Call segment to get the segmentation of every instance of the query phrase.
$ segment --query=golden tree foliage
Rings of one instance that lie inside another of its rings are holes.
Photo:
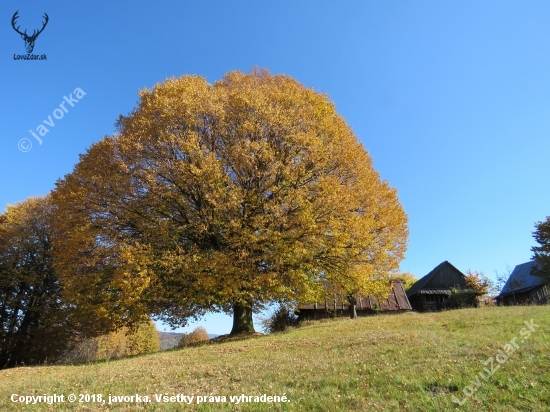
[[[4,244],[5,244],[4,236],[5,236],[6,231],[4,227],[5,222],[6,224],[7,218],[5,215],[1,214],[0,215],[0,246]]]
[[[466,288],[471,289],[476,296],[481,296],[486,295],[491,284],[490,280],[482,272],[474,271],[467,269],[465,279]]]
[[[53,196],[63,218],[59,228],[59,269],[68,280],[68,291],[99,318],[121,324],[152,312],[174,325],[184,325],[187,318],[213,310],[234,311],[236,322],[233,332],[252,329],[252,310],[274,300],[312,300],[324,292],[324,283],[366,294],[387,287],[388,273],[396,270],[406,248],[407,218],[395,192],[372,167],[371,159],[327,96],[308,89],[289,77],[256,70],[248,74],[233,71],[212,86],[199,76],[183,76],[141,91],[139,105],[129,116],[118,119],[119,132],[91,146],[70,175],[59,181]]]
[[[102,360],[114,359],[123,357],[155,352],[160,351],[160,343],[155,324],[151,320],[138,324],[135,328],[131,329],[125,327],[113,332],[93,338],[84,339],[73,345],[64,355],[61,359],[61,363],[69,363],[92,362]]]
[[[160,350],[160,340],[156,329],[156,325],[151,321],[140,324],[136,331],[130,330],[127,339],[127,345],[126,356],[146,353],[156,352]]]

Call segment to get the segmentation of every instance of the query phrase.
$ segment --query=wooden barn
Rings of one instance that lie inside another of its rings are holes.
[[[457,286],[461,288],[466,288],[465,279],[465,275],[450,263],[448,261],[444,261],[423,277],[416,282],[407,292],[407,296],[413,309],[417,311],[438,310],[442,308],[444,302],[451,294],[451,287]]]
[[[389,296],[385,299],[379,299],[374,296],[358,296],[356,310],[358,316],[366,316],[380,311],[385,312],[397,312],[410,311],[411,307],[402,284],[400,281],[393,281]],[[313,304],[306,304],[300,305],[296,311],[296,315],[301,319],[316,319],[337,316],[349,316],[349,303],[346,297],[336,295],[322,302],[317,302]]]
[[[516,266],[510,276],[496,300],[498,305],[529,304],[547,304],[550,300],[550,285],[544,283],[544,279],[540,277],[531,275],[531,269],[537,265],[536,261],[531,261]]]

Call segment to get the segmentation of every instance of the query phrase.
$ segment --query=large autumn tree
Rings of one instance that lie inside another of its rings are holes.
[[[202,315],[207,311],[223,311],[234,314],[233,333],[253,330],[252,313],[270,301],[310,300],[324,293],[326,283],[358,293],[369,293],[372,288],[386,287],[388,273],[396,269],[405,252],[408,220],[393,188],[373,169],[372,160],[327,96],[307,88],[287,76],[254,70],[249,74],[234,71],[212,85],[199,76],[183,76],[141,91],[139,105],[129,116],[118,119],[118,133],[95,144],[81,158],[74,171],[58,183],[53,196],[60,211],[59,268],[67,280],[67,290],[96,316],[123,324],[151,313],[173,325],[183,325],[189,317]]]

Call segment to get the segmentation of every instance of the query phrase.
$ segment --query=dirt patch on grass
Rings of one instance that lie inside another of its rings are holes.
[[[252,338],[265,336],[264,334],[257,332],[244,332],[239,334],[231,335],[229,334],[225,335],[221,335],[217,337],[210,340],[209,342],[212,343],[221,343],[226,342],[243,340]]]
[[[239,334],[231,335],[229,334],[225,335],[221,335],[211,339],[202,341],[194,342],[188,344],[184,346],[185,348],[202,346],[206,345],[217,344],[228,342],[239,341],[254,338],[267,336],[263,334],[258,332],[244,332]]]

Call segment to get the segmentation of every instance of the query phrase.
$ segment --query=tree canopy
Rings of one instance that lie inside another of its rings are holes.
[[[550,283],[550,216],[548,216],[545,221],[538,222],[534,225],[536,229],[533,235],[539,246],[532,247],[533,259],[538,263],[539,267],[534,267],[532,271],[534,275],[542,277],[548,282]]]
[[[358,293],[369,293],[374,288],[387,288],[388,273],[396,270],[407,246],[407,217],[393,188],[373,169],[372,160],[327,96],[306,88],[288,76],[254,70],[249,74],[233,71],[212,85],[199,76],[183,76],[141,91],[138,106],[129,116],[119,118],[117,133],[96,143],[81,157],[73,172],[58,182],[53,197],[60,212],[57,264],[70,294],[99,319],[125,324],[152,314],[175,326],[209,311],[223,311],[234,314],[233,333],[253,330],[252,311],[271,301],[310,300],[323,292],[326,283]]]
[[[73,317],[73,307],[62,297],[62,287],[53,266],[52,243],[52,223],[55,210],[48,196],[43,198],[32,198],[14,205],[10,205],[0,217],[0,369],[24,364],[29,365],[56,359],[66,348],[70,337],[74,336],[80,330]]]

